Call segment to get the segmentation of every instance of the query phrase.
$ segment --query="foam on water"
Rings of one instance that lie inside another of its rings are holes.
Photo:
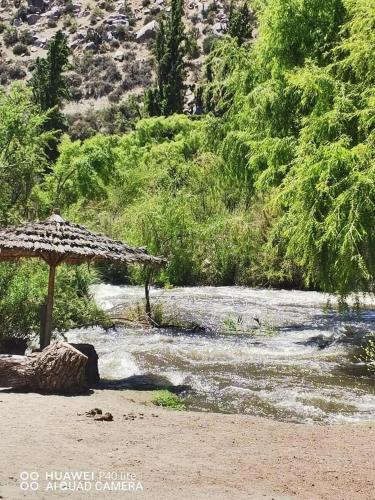
[[[105,332],[98,328],[69,331],[69,340],[89,342],[95,345],[99,355],[99,367],[103,378],[120,380],[133,375],[151,374],[166,378],[174,385],[187,385],[192,388],[184,397],[189,408],[208,411],[235,412],[266,416],[283,420],[301,422],[345,422],[375,419],[375,394],[374,379],[369,376],[353,374],[353,364],[348,355],[351,349],[348,345],[337,342],[324,349],[305,342],[318,334],[337,339],[344,331],[372,331],[375,314],[371,309],[366,310],[358,317],[354,315],[343,317],[332,311],[326,311],[327,296],[316,292],[285,291],[249,289],[240,287],[201,287],[151,291],[151,300],[163,305],[164,314],[206,326],[206,333],[164,329],[122,328],[116,331]],[[97,285],[93,289],[97,302],[109,311],[142,300],[143,291],[142,287],[119,287],[107,285]],[[224,332],[229,321],[243,331]],[[365,299],[370,307],[370,300]]]

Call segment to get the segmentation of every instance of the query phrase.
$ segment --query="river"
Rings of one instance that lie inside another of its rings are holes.
[[[107,332],[97,327],[71,331],[67,334],[69,341],[90,342],[98,350],[100,374],[104,379],[117,381],[117,386],[127,386],[127,377],[150,375],[167,378],[171,385],[190,387],[182,396],[189,409],[258,415],[285,421],[304,423],[332,423],[371,420],[375,418],[375,379],[353,355],[352,345],[341,340],[359,333],[374,331],[375,311],[369,306],[357,314],[341,314],[327,307],[327,296],[314,292],[256,289],[237,287],[187,287],[168,290],[151,289],[151,301],[164,311],[164,316],[175,322],[187,322],[200,327],[188,330],[181,328],[164,328],[121,327]],[[93,293],[98,304],[113,314],[143,298],[143,288],[100,284],[93,287]]]

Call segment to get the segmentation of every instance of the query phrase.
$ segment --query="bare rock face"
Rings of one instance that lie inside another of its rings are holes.
[[[41,352],[29,357],[23,356],[0,355],[0,387],[7,387],[29,391],[45,393],[70,394],[83,392],[87,390],[86,373],[87,357],[68,343],[64,342],[55,342],[47,347]]]

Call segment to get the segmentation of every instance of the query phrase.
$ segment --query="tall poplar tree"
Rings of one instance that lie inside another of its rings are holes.
[[[63,73],[67,68],[68,64],[69,48],[68,49],[66,38],[62,32],[58,31],[50,44],[46,58],[38,58],[34,69],[30,83],[32,89],[33,99],[43,112],[49,111],[48,116],[44,126],[46,131],[55,130],[62,130],[66,129],[64,117],[60,111],[64,100],[69,98],[69,91],[67,81]],[[51,160],[57,158],[57,145],[56,140],[50,142],[49,147],[48,155]]]
[[[154,50],[157,66],[156,72],[157,76],[156,81],[156,86],[148,91],[146,95],[146,107],[150,116],[161,115],[167,116],[175,113],[182,113],[183,109],[185,88],[184,87],[185,70],[184,57],[185,53],[184,34],[184,26],[182,21],[183,11],[183,5],[182,0],[172,0],[171,5],[171,12],[167,19],[161,20],[159,29],[156,36],[156,40]]]
[[[250,11],[246,2],[244,2],[239,8],[235,7],[231,2],[228,23],[228,34],[233,38],[237,40],[238,45],[242,45],[245,41],[251,38],[254,18],[252,12]]]

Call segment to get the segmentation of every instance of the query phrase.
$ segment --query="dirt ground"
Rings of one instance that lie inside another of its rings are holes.
[[[137,497],[147,499],[262,499],[363,500],[375,498],[375,423],[327,426],[290,424],[241,415],[182,412],[155,407],[150,401],[150,392],[99,390],[88,396],[68,397],[25,394],[0,393],[0,498],[15,500],[21,498],[45,498],[104,499]],[[96,421],[84,413],[96,407],[113,414],[113,422]]]

